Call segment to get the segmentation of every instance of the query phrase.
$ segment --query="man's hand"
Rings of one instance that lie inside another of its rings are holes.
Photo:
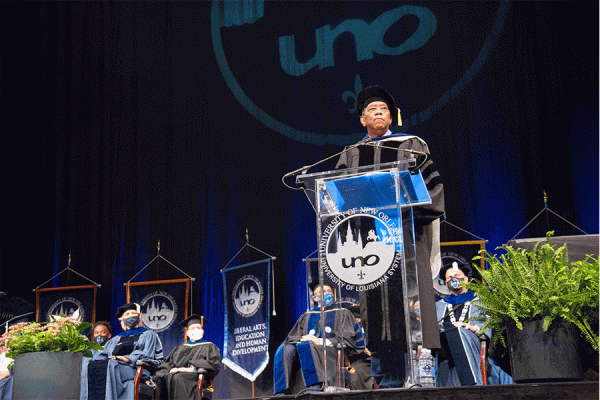
[[[372,355],[369,349],[367,348],[366,347],[364,351],[366,355],[370,357]]]
[[[299,340],[302,341],[309,341],[316,345],[321,346],[323,345],[323,339],[317,337],[313,335],[307,334],[309,335],[305,335]],[[328,346],[332,345],[331,341],[327,338],[325,342],[327,346]]]
[[[192,367],[184,368],[186,367],[180,367],[178,368],[172,368],[169,372],[169,373],[186,372],[194,372]]]
[[[115,358],[119,360],[127,363],[131,363],[131,360],[123,356],[116,356]]]
[[[477,334],[479,331],[479,327],[475,325],[471,325],[463,322],[456,322],[454,325],[457,327],[461,327],[472,331],[473,332]]]
[[[309,341],[317,345],[321,344],[321,342],[316,336],[308,334],[309,335],[305,335],[299,340],[302,341]]]

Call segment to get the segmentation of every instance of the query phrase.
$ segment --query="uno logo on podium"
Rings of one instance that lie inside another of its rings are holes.
[[[321,265],[324,269],[324,273],[336,284],[340,281],[346,284],[346,289],[362,291],[372,289],[382,284],[397,271],[400,265],[403,246],[401,230],[396,226],[395,222],[384,213],[375,211],[364,213],[357,210],[349,210],[347,215],[340,215],[333,219],[323,231],[320,244]]]

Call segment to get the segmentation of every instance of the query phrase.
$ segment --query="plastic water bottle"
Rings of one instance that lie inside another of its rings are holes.
[[[421,352],[420,356],[418,360],[418,375],[417,382],[423,387],[436,387],[435,370],[434,359],[429,349],[423,348]]]

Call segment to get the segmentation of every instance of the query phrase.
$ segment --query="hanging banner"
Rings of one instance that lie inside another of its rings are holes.
[[[85,285],[83,286],[74,286],[40,289],[36,289],[36,321],[40,323],[45,322],[49,322],[61,315],[72,318],[77,321],[95,323],[96,299],[97,285]]]
[[[223,363],[236,372],[251,381],[255,381],[267,365],[269,360],[268,348],[269,342],[270,282],[271,259],[263,260],[226,269],[222,271],[223,277],[225,298],[224,351]]]
[[[162,343],[164,354],[169,354],[174,347],[184,342],[184,329],[178,323],[187,318],[190,278],[169,280],[126,283],[127,297],[127,302],[134,302],[140,304],[143,326],[156,332]]]

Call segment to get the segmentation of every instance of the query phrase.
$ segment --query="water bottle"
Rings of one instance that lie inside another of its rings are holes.
[[[421,351],[420,357],[418,359],[418,375],[417,382],[423,387],[436,387],[434,359],[431,353],[430,349],[424,348]]]

